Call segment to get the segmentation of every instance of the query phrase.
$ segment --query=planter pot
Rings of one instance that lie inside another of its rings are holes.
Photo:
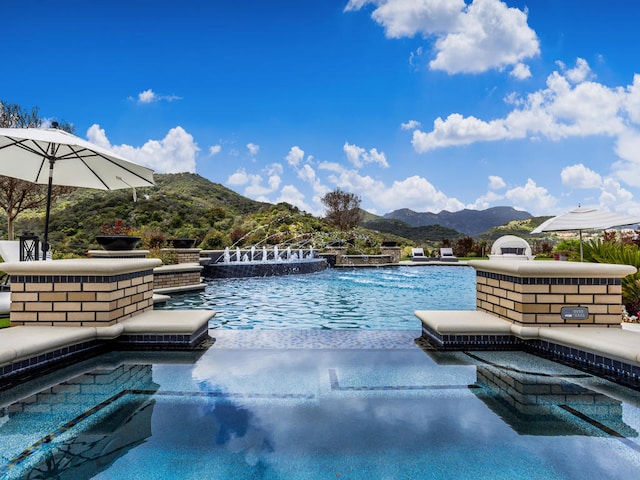
[[[626,330],[640,333],[640,323],[622,322],[620,327],[624,330]]]
[[[169,239],[168,240],[169,244],[174,248],[193,248],[196,242],[196,238],[171,238]]]
[[[110,251],[118,251],[133,250],[141,240],[141,237],[137,236],[123,235],[100,235],[95,237],[97,243],[104,249]]]

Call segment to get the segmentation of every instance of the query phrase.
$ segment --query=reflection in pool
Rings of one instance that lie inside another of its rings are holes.
[[[220,330],[213,348],[198,354],[109,354],[0,394],[4,422],[0,423],[0,478],[58,478],[302,479],[427,479],[599,479],[635,478],[640,465],[640,393],[540,358],[517,352],[435,352],[421,349],[413,340],[419,331],[393,331],[383,349],[379,343],[385,332],[343,331],[343,344],[359,344],[351,348],[329,348],[321,338],[338,332],[297,332],[298,345],[282,331],[263,332]],[[271,337],[268,348],[246,348],[249,341]],[[286,337],[287,349],[276,344]]]

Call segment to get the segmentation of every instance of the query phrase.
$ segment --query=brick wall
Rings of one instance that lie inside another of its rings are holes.
[[[153,269],[110,276],[84,276],[40,275],[36,276],[16,275],[11,278],[11,309],[10,316],[12,325],[109,326],[133,315],[153,308]]]
[[[476,269],[476,309],[493,314],[517,324],[528,325],[551,326],[556,325],[573,326],[619,326],[621,321],[622,294],[621,279],[632,267],[620,265],[620,273],[610,268],[598,268],[596,264],[578,264],[585,266],[581,267],[566,262],[527,262],[527,272],[519,272],[517,267],[507,267],[506,262],[492,261],[484,262],[474,261],[469,263]],[[589,317],[583,320],[565,319],[561,317],[561,307],[588,307]],[[491,264],[502,263],[506,271],[501,272],[499,267]],[[567,271],[563,273],[560,263],[567,265]]]
[[[202,268],[199,266],[195,266],[193,270],[187,271],[167,271],[166,273],[155,271],[154,276],[154,288],[156,289],[173,288],[187,286],[199,285],[201,282],[201,272]]]

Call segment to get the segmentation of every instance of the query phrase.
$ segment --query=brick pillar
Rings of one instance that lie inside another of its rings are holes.
[[[82,326],[108,326],[139,313],[153,308],[153,268],[162,262],[157,259],[70,259],[64,260],[33,262],[15,262],[3,264],[3,270],[11,275],[11,306],[10,317],[11,325]]]
[[[622,299],[621,278],[636,272],[635,266],[621,265],[569,262],[533,261],[502,261],[496,260],[468,262],[476,271],[476,305],[478,310],[482,310],[514,323],[529,326],[620,326]],[[563,319],[561,313],[562,307],[579,307],[588,307],[589,316],[584,319]]]

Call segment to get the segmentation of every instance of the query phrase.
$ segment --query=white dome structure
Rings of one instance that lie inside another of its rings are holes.
[[[506,235],[499,238],[493,243],[489,257],[490,260],[533,260],[534,258],[531,248],[527,241],[522,238],[512,235]]]

